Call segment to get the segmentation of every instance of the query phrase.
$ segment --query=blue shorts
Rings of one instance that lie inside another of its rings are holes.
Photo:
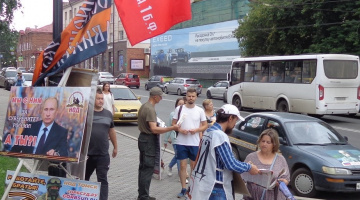
[[[177,143],[176,147],[177,151],[177,155],[176,155],[178,160],[183,160],[188,158],[192,160],[193,161],[197,160],[196,159],[199,148],[198,146],[194,146],[178,145]]]

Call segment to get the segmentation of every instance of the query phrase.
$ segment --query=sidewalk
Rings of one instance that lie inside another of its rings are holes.
[[[118,155],[115,159],[111,159],[111,163],[108,178],[109,176],[109,199],[123,199],[136,200],[138,195],[137,191],[138,187],[137,185],[138,169],[139,159],[138,158],[139,154],[137,144],[137,139],[118,132],[117,137],[119,151]],[[152,179],[150,190],[150,195],[160,200],[172,200],[178,199],[177,196],[181,189],[176,167],[174,165],[173,172],[173,176],[171,177],[167,176],[167,171],[164,172],[161,180]],[[170,162],[174,153],[165,151],[163,158],[166,166]],[[96,175],[94,174],[91,178],[92,181],[96,181]],[[241,195],[237,195],[235,200],[242,199]],[[110,151],[112,148],[110,146]]]

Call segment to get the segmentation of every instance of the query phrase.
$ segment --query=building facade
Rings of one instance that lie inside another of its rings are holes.
[[[28,71],[34,68],[35,66],[36,61],[40,53],[51,43],[52,39],[52,28],[53,28],[52,24],[50,24],[40,28],[34,27],[36,28],[29,28],[29,27],[24,30],[19,31],[19,37],[17,49],[17,67],[25,67]]]
[[[205,1],[196,1],[191,5],[192,13],[192,19],[176,25],[170,30],[163,34],[151,39],[151,75],[165,75],[175,77],[188,77],[200,79],[202,84],[207,86],[218,80],[223,80],[227,78],[227,73],[229,73],[232,60],[241,56],[238,42],[233,33],[239,27],[238,20],[244,18],[249,11],[249,0],[207,0]]]

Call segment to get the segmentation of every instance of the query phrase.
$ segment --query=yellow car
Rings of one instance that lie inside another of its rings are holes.
[[[113,118],[114,122],[120,122],[124,123],[129,122],[137,122],[138,116],[138,112],[142,104],[139,100],[141,99],[141,97],[137,97],[127,86],[119,85],[110,85],[110,89],[114,97],[116,109]]]

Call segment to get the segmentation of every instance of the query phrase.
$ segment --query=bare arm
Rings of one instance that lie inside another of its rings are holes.
[[[190,130],[188,131],[192,134],[194,134],[198,132],[200,133],[204,132],[207,128],[208,126],[207,121],[201,121],[200,126],[199,128]]]
[[[160,134],[170,131],[175,130],[173,131],[178,131],[179,127],[178,125],[174,125],[169,127],[158,127],[156,122],[148,122],[151,130],[152,132],[152,133],[156,134]]]
[[[109,132],[109,136],[114,148],[113,150],[112,157],[115,158],[117,154],[117,140],[116,135],[115,128],[110,128]]]

